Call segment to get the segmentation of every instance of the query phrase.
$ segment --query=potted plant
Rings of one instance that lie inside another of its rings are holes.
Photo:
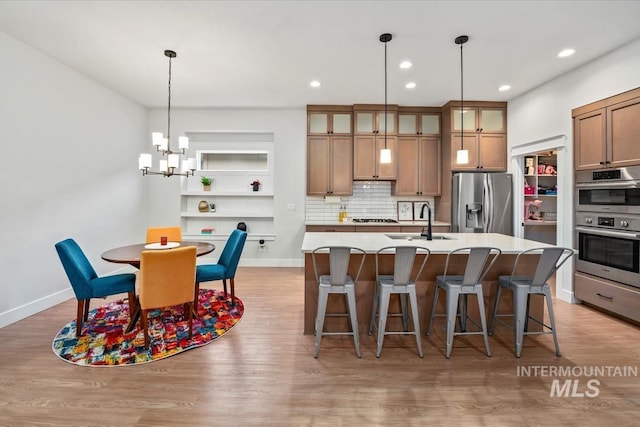
[[[250,184],[252,187],[253,191],[259,191],[260,185],[261,184],[259,180],[255,180]]]
[[[201,177],[201,182],[203,186],[204,191],[210,191],[212,180],[211,178],[204,176]]]

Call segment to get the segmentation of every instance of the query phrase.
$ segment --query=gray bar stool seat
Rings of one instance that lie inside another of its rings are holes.
[[[482,281],[501,253],[500,248],[488,247],[467,247],[457,249],[449,253],[446,260],[444,274],[436,277],[436,285],[427,335],[431,334],[434,318],[438,316],[446,316],[447,320],[446,327],[446,348],[445,357],[449,359],[452,351],[454,335],[483,335],[486,355],[491,356],[487,333],[486,318],[482,285]],[[449,265],[454,255],[468,254],[464,275],[449,275]],[[467,316],[467,294],[475,294],[477,298],[480,318],[480,324]],[[446,314],[436,314],[439,290],[444,290],[446,294]],[[466,325],[467,319],[481,328],[480,332],[467,332]],[[456,332],[455,327],[457,317],[460,321],[460,330]],[[461,312],[458,316],[458,306]]]
[[[521,355],[524,335],[552,334],[554,341],[557,356],[561,356],[558,343],[550,287],[547,280],[575,253],[572,249],[560,247],[545,247],[541,248],[533,248],[519,253],[516,258],[511,276],[499,276],[497,289],[489,332],[492,336],[496,321],[502,324],[513,328],[515,336],[515,354],[518,359]],[[550,325],[546,325],[542,319],[535,319],[529,315],[529,299],[532,294],[544,295],[549,315]],[[511,290],[513,294],[513,313],[498,314],[498,307],[502,288]],[[533,277],[520,274],[523,267],[521,261],[525,259],[527,255],[540,255]],[[528,320],[532,320],[542,326],[542,331],[527,331]],[[509,325],[496,318],[506,316],[513,317],[513,324]]]
[[[372,335],[376,326],[376,317],[378,318],[377,331],[377,344],[376,357],[380,357],[382,350],[385,335],[415,335],[419,357],[423,357],[415,282],[420,275],[430,254],[429,249],[420,247],[406,246],[390,246],[379,249],[376,254],[376,286],[374,292],[373,305],[370,322],[369,335]],[[392,275],[380,274],[380,264],[379,257],[384,254],[394,254],[394,269]],[[387,331],[387,318],[402,315],[404,331]],[[400,294],[401,313],[388,313],[391,294]],[[413,323],[413,331],[409,331],[407,305],[406,297],[408,297],[411,309],[411,316]],[[423,255],[423,260],[415,276],[411,278],[416,263],[417,255]]]
[[[314,358],[318,357],[320,349],[321,338],[325,335],[353,335],[354,344],[357,357],[361,357],[355,295],[355,286],[363,266],[366,254],[364,250],[358,248],[345,246],[324,246],[313,249],[312,256],[315,276],[319,287],[317,312],[315,326],[315,337]],[[324,332],[324,321],[326,316],[347,316],[352,330],[348,332]],[[344,294],[346,298],[347,313],[326,313],[328,294]],[[322,253],[329,252],[329,275],[319,275],[316,258],[318,253]],[[348,275],[348,270],[351,253],[363,254],[359,265],[355,279]]]

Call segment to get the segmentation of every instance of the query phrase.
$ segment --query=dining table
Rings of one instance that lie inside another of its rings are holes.
[[[180,242],[167,242],[166,246],[159,243],[141,243],[128,245],[114,248],[103,252],[101,256],[105,261],[123,264],[128,264],[138,269],[140,268],[140,264],[141,252],[148,250],[170,250],[177,247],[196,246],[196,256],[200,256],[208,254],[215,250],[215,245],[209,242],[195,241],[182,241]],[[130,315],[130,320],[126,330],[127,333],[131,331],[137,322],[140,316],[140,307],[136,300],[136,304],[135,312]],[[197,313],[194,307],[194,313],[197,317]]]
[[[106,261],[116,263],[129,264],[136,268],[140,269],[140,259],[142,251],[147,250],[170,250],[171,248],[183,246],[195,246],[197,251],[196,256],[200,256],[208,254],[215,250],[215,245],[209,242],[197,241],[183,241],[179,242],[167,242],[167,245],[161,245],[158,243],[141,243],[123,246],[110,249],[102,253],[101,257]]]

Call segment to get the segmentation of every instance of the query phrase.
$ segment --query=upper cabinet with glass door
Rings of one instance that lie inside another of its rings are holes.
[[[440,135],[440,108],[405,107],[398,107],[398,135]]]
[[[486,133],[506,133],[507,129],[506,112],[506,107],[501,107],[481,105],[486,103],[465,102],[464,106],[464,110],[462,114],[459,106],[452,108],[451,121],[452,119],[451,127],[453,132]]]
[[[386,112],[387,112],[385,120],[385,106],[377,104],[375,105],[365,105],[359,104],[353,106],[354,116],[354,134],[359,135],[384,135],[386,127],[386,135],[396,135],[396,121],[398,105],[387,105]]]
[[[352,107],[348,106],[312,105],[307,105],[307,116],[308,120],[307,127],[308,135],[352,135],[352,124],[353,120]]]

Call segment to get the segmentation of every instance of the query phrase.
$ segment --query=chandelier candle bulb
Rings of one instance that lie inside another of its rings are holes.
[[[179,142],[179,148],[183,150],[183,151],[189,148],[189,141],[188,137],[184,136],[180,136],[178,140]]]
[[[151,168],[152,164],[152,158],[151,154],[144,153],[139,155],[139,169]]]
[[[169,168],[178,168],[179,166],[179,155],[177,154],[172,154],[168,155],[168,164]]]
[[[155,146],[160,146],[162,143],[163,136],[161,132],[152,132],[152,144]]]

